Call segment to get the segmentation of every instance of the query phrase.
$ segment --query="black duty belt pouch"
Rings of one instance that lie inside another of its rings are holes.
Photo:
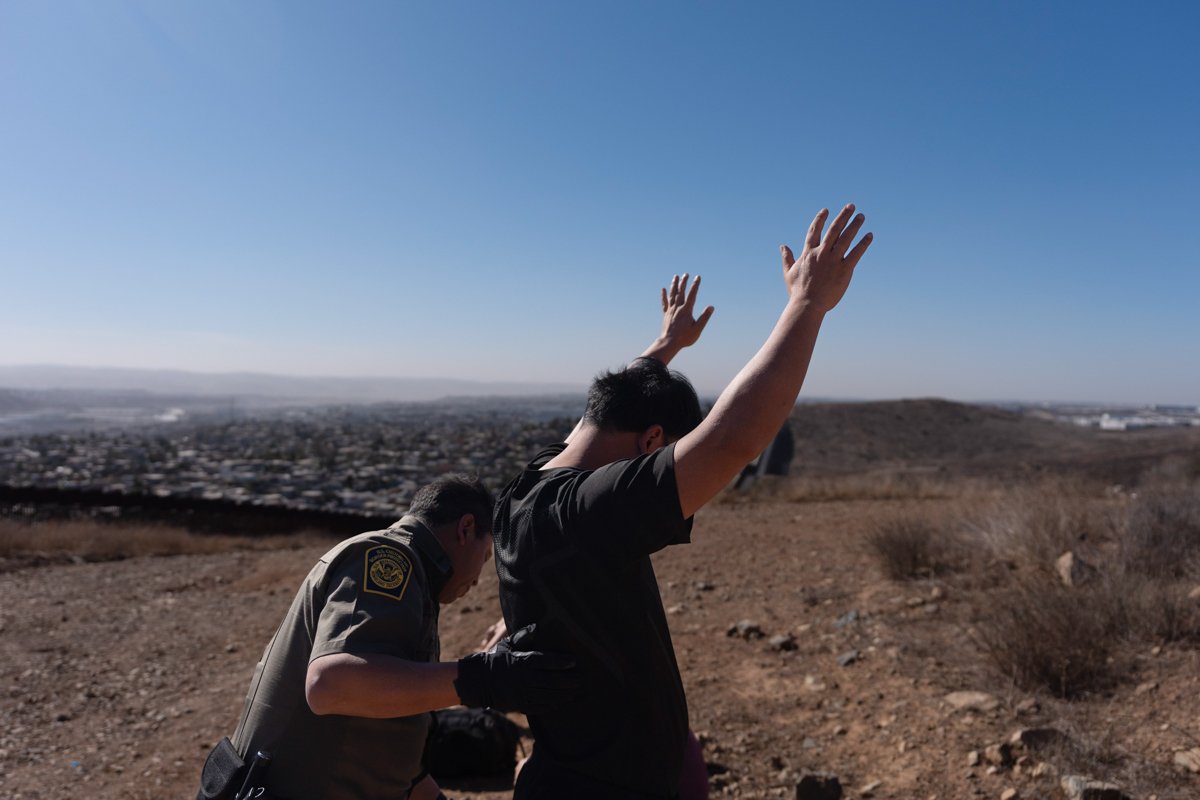
[[[435,779],[482,777],[511,773],[515,765],[515,754],[523,729],[495,710],[469,708],[434,711],[434,723],[426,747],[426,767]]]
[[[226,736],[213,748],[206,760],[202,770],[200,791],[196,800],[233,800],[241,787],[246,769],[246,765]]]

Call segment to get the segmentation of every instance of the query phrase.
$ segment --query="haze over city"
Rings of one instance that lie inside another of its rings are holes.
[[[784,304],[777,245],[799,247],[815,211],[855,201],[876,238],[843,303],[826,321],[803,395],[861,399],[924,396],[987,400],[1200,404],[1200,278],[1194,245],[1200,138],[1195,4],[869,3],[836,7],[813,3],[398,4],[81,2],[0,4],[0,262],[3,266],[0,366],[42,364],[332,377],[402,377],[583,386],[598,369],[628,361],[658,332],[658,288],[681,272],[704,275],[700,301],[718,309],[700,344],[675,362],[706,395],[717,392],[756,350]]]

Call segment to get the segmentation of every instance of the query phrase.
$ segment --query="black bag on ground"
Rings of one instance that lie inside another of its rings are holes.
[[[491,709],[464,708],[435,711],[433,724],[427,745],[427,770],[435,779],[452,778],[487,777],[511,772],[515,768],[517,746],[521,737],[526,731],[501,713]]]
[[[208,756],[203,767],[201,777],[201,787],[196,800],[232,800],[241,787],[245,772],[246,765],[226,736],[214,747]]]

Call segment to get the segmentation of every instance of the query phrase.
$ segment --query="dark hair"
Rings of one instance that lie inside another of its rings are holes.
[[[602,373],[595,378],[589,390],[584,420],[604,430],[640,433],[655,424],[662,425],[667,439],[676,440],[694,429],[702,419],[698,397],[690,382],[680,373],[670,370],[656,359],[640,358],[620,370]]]
[[[475,516],[477,539],[491,534],[494,500],[491,493],[477,477],[463,474],[449,473],[441,476],[417,490],[409,506],[408,513],[418,517],[428,525],[433,526],[456,521],[468,513]]]

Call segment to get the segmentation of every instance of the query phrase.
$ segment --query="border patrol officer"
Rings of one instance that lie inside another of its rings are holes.
[[[575,682],[569,657],[521,651],[518,636],[490,651],[448,663],[439,662],[438,605],[453,602],[474,586],[491,552],[492,496],[477,479],[449,474],[416,492],[408,514],[388,529],[356,535],[332,548],[310,571],[256,669],[232,744],[236,761],[248,761],[260,750],[271,754],[266,782],[269,796],[294,800],[437,798],[441,792],[423,770],[422,756],[433,709],[460,704],[526,711],[549,708],[571,694]],[[237,782],[241,776],[217,776],[220,744],[206,764],[201,798],[222,796],[220,782]]]

